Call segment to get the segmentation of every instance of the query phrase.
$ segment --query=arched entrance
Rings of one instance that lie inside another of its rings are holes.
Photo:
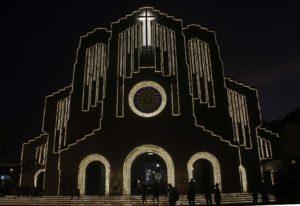
[[[37,171],[34,176],[34,187],[39,188],[44,188],[44,181],[45,173],[45,169],[41,169]]]
[[[200,176],[206,176],[207,180],[202,180],[204,181],[209,185],[218,183],[219,184],[219,188],[222,189],[221,172],[220,166],[219,162],[215,156],[210,153],[206,152],[200,152],[193,155],[188,162],[187,167],[189,180],[194,178],[194,174],[196,174],[196,178],[203,178],[201,179],[205,178]],[[203,171],[202,172],[201,171],[199,175],[199,170]],[[195,169],[195,173],[194,172]]]
[[[162,193],[166,193],[167,189],[167,170],[166,165],[164,161],[159,155],[152,153],[144,153],[140,155],[139,155],[134,161],[132,165],[131,172],[131,195],[136,195],[140,194],[140,186],[145,185],[147,190],[149,191],[153,189],[154,185],[158,187],[161,194]]]
[[[208,189],[212,190],[214,187],[213,167],[213,166],[208,160],[204,159],[199,159],[193,163],[193,178],[195,182],[195,188],[197,193],[203,193]]]
[[[94,161],[90,163],[89,163],[87,167],[86,168],[85,187],[85,195],[104,195],[105,193],[105,169],[104,164],[98,161]]]
[[[152,145],[148,144],[150,145],[144,145],[137,147],[130,152],[126,158],[124,162],[123,169],[123,195],[130,195],[131,193],[131,181],[132,183],[131,176],[132,166],[137,157],[143,154],[147,155],[152,153],[154,156],[154,154],[160,157],[163,161],[166,167],[167,183],[171,183],[174,187],[175,183],[175,174],[173,161],[169,154],[163,149],[162,148],[155,145]],[[155,159],[159,161],[159,158]],[[141,156],[142,158],[146,156]],[[151,158],[149,160],[151,163]],[[139,157],[137,160],[138,161]]]
[[[104,156],[97,154],[91,154],[83,159],[80,164],[79,166],[78,179],[78,189],[80,190],[80,194],[83,195],[99,195],[103,194],[108,195],[109,193],[109,186],[110,170],[110,166],[108,161]]]

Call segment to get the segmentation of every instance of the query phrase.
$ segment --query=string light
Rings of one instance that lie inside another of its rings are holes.
[[[146,145],[142,145],[135,148],[128,154],[124,162],[123,167],[123,195],[130,195],[131,193],[131,168],[134,160],[140,155],[146,153],[153,153],[159,156],[165,161],[167,169],[167,181],[174,186],[175,184],[175,171],[173,161],[171,157],[168,153],[167,151],[160,147],[155,145],[148,144]]]
[[[151,20],[144,20],[121,32],[118,36],[117,93],[116,117],[124,117],[124,82],[128,79],[132,78],[134,74],[140,72],[141,65],[135,65],[134,58],[139,58],[141,50],[140,45],[151,45],[155,46],[155,53],[159,52],[158,56],[161,58],[161,65],[155,65],[155,72],[160,73],[164,77],[174,77],[170,86],[172,113],[173,116],[180,115],[179,87],[178,78],[176,38],[175,31],[155,22]],[[216,107],[213,80],[213,74],[210,57],[210,45],[199,38],[195,37],[187,40],[186,57],[188,67],[189,89],[192,96],[197,93],[200,103],[205,104],[209,107]],[[108,64],[108,43],[101,42],[94,45],[86,49],[86,55],[84,71],[84,78],[82,98],[82,112],[88,112],[91,107],[99,106],[103,112],[103,99],[105,95],[105,87],[106,81],[105,77]],[[67,91],[68,95],[57,102],[57,116],[55,131],[59,137],[53,141],[58,141],[58,148],[52,152],[57,153],[59,157],[58,168],[59,173],[58,190],[59,195],[60,181],[60,158],[61,152],[66,150],[93,135],[97,131],[101,130],[102,113],[101,115],[98,128],[95,128],[92,132],[81,137],[75,137],[77,142],[69,144],[66,138],[66,133],[70,104],[70,95],[73,91],[73,82],[72,84],[46,97],[45,102],[42,130],[43,134],[23,144],[21,158],[21,165],[23,162],[24,148],[26,145],[46,137],[46,142],[36,148],[35,158],[39,164],[47,165],[48,138],[50,138],[44,130],[47,101],[47,99]],[[229,109],[235,133],[234,139],[246,144],[249,136],[251,146],[246,145],[246,149],[252,149],[252,145],[250,135],[250,125],[247,107],[246,97],[233,90],[233,95],[230,100],[231,106]],[[239,148],[230,142],[227,137],[223,137],[215,134],[204,126],[197,123],[197,118],[194,107],[194,101],[192,101],[193,113],[195,120],[195,126],[201,128],[213,136],[228,144],[233,149]],[[265,138],[256,140],[265,141],[264,146],[258,144],[258,150],[259,154],[265,150],[268,158],[272,158],[272,151],[271,142]],[[145,7],[125,17],[124,19],[130,16],[137,15],[148,9],[172,19],[182,25],[182,21],[161,12],[150,7]],[[247,85],[235,81],[225,77],[222,66],[222,71],[224,82],[224,86],[227,90],[227,95],[229,90],[226,85],[226,81],[230,81],[242,86],[257,91]],[[79,47],[77,48],[76,59],[73,72],[73,81],[74,83],[75,65],[77,64],[79,51],[81,47],[82,39],[95,32],[95,30],[85,35],[80,37]],[[188,25],[184,30],[194,27],[198,27],[214,34],[214,32],[196,25]],[[104,28],[97,28],[107,34],[111,32]],[[265,130],[259,126],[256,129],[256,136],[258,139],[257,130]],[[235,131],[238,126],[243,127],[241,132]],[[21,170],[19,185],[21,185],[23,166]],[[193,78],[196,79],[196,87],[193,88]],[[119,21],[111,23],[111,27],[115,24],[119,23],[122,19],[117,20]],[[126,64],[128,53],[130,62]],[[143,39],[138,39],[137,36],[141,37],[143,32]],[[191,55],[187,57],[187,50]],[[222,61],[219,53],[219,59],[222,64]],[[215,38],[215,44],[219,47]],[[96,89],[92,86],[96,83]],[[258,103],[259,113],[260,115],[260,107]],[[166,59],[164,53],[168,54]],[[205,89],[203,93],[201,89]],[[239,153],[240,162],[241,157]]]
[[[202,159],[208,160],[212,165],[213,170],[214,182],[219,184],[220,189],[222,189],[221,172],[221,168],[218,160],[215,156],[208,152],[199,152],[195,154],[189,159],[187,166],[188,173],[188,177],[189,179],[193,179],[193,165],[197,160]]]
[[[247,192],[248,188],[247,181],[247,177],[245,168],[241,165],[239,165],[239,169],[240,179],[241,184],[242,192]]]
[[[84,195],[86,186],[85,187],[86,175],[86,169],[89,164],[94,161],[96,161],[100,162],[104,165],[105,169],[105,195],[109,195],[110,171],[110,165],[107,159],[103,156],[99,154],[91,154],[87,156],[80,162],[79,166],[78,175],[78,188],[80,192],[81,195]]]
[[[164,88],[157,83],[152,81],[145,81],[141,82],[137,83],[139,84],[134,85],[134,87],[130,90],[128,100],[129,101],[129,105],[133,112],[140,116],[145,117],[152,117],[157,115],[165,108],[167,101],[167,97]],[[136,108],[135,104],[134,103],[134,97],[137,91],[145,87],[151,87],[157,90],[161,96],[161,103],[159,107],[154,111],[150,113],[147,113],[143,112]]]
[[[45,169],[39,169],[34,175],[34,179],[33,177],[34,182],[33,183],[34,187],[35,187],[39,186],[37,185],[38,183],[37,184],[38,178],[38,177],[42,172],[43,174],[43,187],[44,189],[45,181]]]

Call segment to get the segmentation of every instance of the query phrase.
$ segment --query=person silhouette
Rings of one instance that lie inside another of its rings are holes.
[[[168,191],[167,195],[168,195],[169,206],[174,206],[176,205],[176,201],[180,200],[179,199],[179,194],[175,187],[174,187],[170,184],[168,184]]]
[[[143,205],[145,205],[146,199],[146,185],[144,184],[142,184],[141,189],[142,204]]]
[[[72,187],[71,196],[70,200],[71,199],[72,200],[74,196],[77,196],[78,201],[80,198],[80,192],[78,188],[76,187]]]
[[[156,180],[155,179],[153,186],[153,206],[156,198],[157,205],[159,205],[159,182]]]
[[[257,204],[258,202],[258,193],[255,188],[252,193],[253,204]]]
[[[204,190],[204,194],[206,201],[206,205],[212,205],[212,198],[211,189],[208,184],[205,191]]]
[[[269,202],[269,196],[266,184],[263,182],[262,185],[261,190],[262,200],[262,204],[268,204]]]
[[[217,182],[215,185],[215,189],[214,194],[215,196],[214,197],[216,205],[217,206],[221,205],[221,192],[219,188],[219,184]]]
[[[187,193],[187,197],[189,204],[189,206],[195,206],[195,187],[193,179],[191,179],[189,183],[188,191]]]

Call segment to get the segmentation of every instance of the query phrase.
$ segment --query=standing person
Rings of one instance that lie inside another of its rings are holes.
[[[269,203],[269,199],[268,194],[269,196],[268,192],[267,187],[265,183],[262,183],[261,193],[262,199],[262,204],[268,204]]]
[[[215,189],[215,193],[214,191],[215,197],[214,197],[216,205],[216,206],[220,206],[221,204],[221,192],[219,188],[219,184],[217,183],[216,182]]]
[[[155,198],[158,206],[159,204],[159,182],[156,180],[153,185],[153,206],[154,204]]]
[[[188,194],[187,192],[187,197],[189,204],[189,206],[195,206],[195,187],[193,179],[191,179],[189,183]]]
[[[257,204],[258,202],[258,192],[254,189],[252,193],[253,204]]]
[[[169,206],[176,206],[176,201],[180,200],[179,199],[179,194],[175,187],[174,187],[170,184],[168,184],[168,196]]]
[[[205,191],[204,194],[206,201],[206,205],[208,206],[212,205],[212,201],[211,188],[208,186],[207,186]]]
[[[142,204],[144,206],[145,202],[146,202],[146,185],[144,184],[142,184],[141,189]]]

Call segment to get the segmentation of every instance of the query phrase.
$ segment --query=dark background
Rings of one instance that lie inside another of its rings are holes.
[[[4,155],[9,156],[18,155],[20,151],[20,142],[39,135],[42,123],[44,97],[49,94],[71,84],[73,67],[76,57],[76,51],[80,36],[98,27],[110,27],[110,23],[143,6],[152,6],[159,10],[182,20],[184,25],[195,23],[207,28],[216,32],[224,67],[225,75],[257,87],[263,119],[270,121],[281,117],[300,105],[300,14],[299,9],[300,3],[289,1],[230,1],[230,3],[223,1],[162,0],[152,1],[99,1],[64,2],[28,1],[12,1],[0,4],[0,39],[1,43],[0,66],[1,70],[0,79],[1,104],[0,123],[0,144],[5,145]]]

